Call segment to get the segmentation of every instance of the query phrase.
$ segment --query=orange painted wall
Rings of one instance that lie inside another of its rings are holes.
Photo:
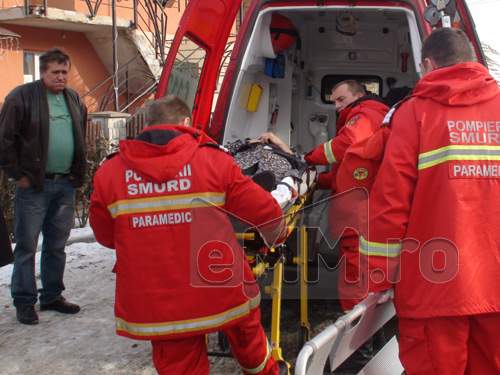
[[[185,8],[185,0],[178,0],[180,7],[176,4],[170,8],[165,8],[164,10],[167,16],[167,34],[174,35]],[[86,14],[90,14],[87,4],[85,0],[48,0],[48,7],[80,12]],[[116,2],[117,8],[117,17],[120,18],[133,20],[133,0],[122,0]],[[111,8],[111,0],[103,0],[100,4],[97,15],[111,17],[112,13]],[[0,0],[0,8],[8,8],[25,5],[23,0]],[[143,2],[139,2],[138,10],[142,13],[142,17],[139,17],[138,22],[143,26],[145,22],[150,23],[146,21],[148,18],[143,5]],[[30,4],[34,5],[38,4],[42,5],[44,0],[30,0]],[[97,0],[90,0],[93,9]],[[159,6],[157,9],[161,9]]]
[[[55,46],[64,48],[70,57],[72,61],[68,86],[74,89],[81,95],[96,86],[110,75],[95,52],[93,48],[83,33],[66,31],[64,39],[61,30],[56,30],[41,28],[24,27],[15,25],[0,24],[0,26],[8,29],[20,35],[19,42],[19,50],[6,50],[0,61],[0,70],[2,72],[2,83],[0,86],[0,104],[2,104],[6,95],[15,87],[24,83],[23,72],[23,52],[42,52]],[[98,97],[104,94],[104,88],[94,95]],[[17,43],[14,43],[14,47],[17,47]]]
[[[3,103],[5,96],[15,87],[23,83],[23,51],[36,52],[42,52],[55,46],[63,47],[70,56],[72,61],[72,66],[68,86],[76,90],[81,95],[95,87],[111,75],[102,63],[84,34],[77,32],[65,31],[65,39],[60,30],[28,27],[11,24],[0,24],[0,26],[23,36],[19,39],[19,50],[15,41],[13,51],[6,50],[0,57],[0,107]],[[171,8],[164,8],[167,15],[167,35],[174,35],[176,31],[185,7],[185,0],[178,0],[180,4],[180,12],[177,3]],[[48,0],[49,7],[75,11],[90,14],[85,0]],[[133,20],[133,0],[122,0],[117,3],[117,17]],[[111,0],[103,0],[99,8],[98,15],[103,16],[111,16]],[[25,5],[23,0],[0,0],[0,9],[14,7],[18,4]],[[108,87],[103,87],[91,95],[95,98],[100,98]],[[30,0],[31,4],[43,4],[43,0]],[[148,18],[145,13],[139,19],[140,24],[148,21],[140,21]],[[133,106],[138,107],[142,105],[144,101],[140,101]],[[89,98],[85,100],[89,104],[93,102],[93,98]],[[96,107],[90,106],[89,111],[97,111]],[[144,12],[144,7],[139,7],[139,12]],[[135,108],[131,108],[129,112],[134,113]],[[92,5],[95,6],[95,0],[91,0]],[[107,110],[113,110],[111,105]],[[123,96],[121,102],[126,101]]]

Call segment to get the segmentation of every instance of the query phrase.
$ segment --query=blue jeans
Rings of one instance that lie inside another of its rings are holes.
[[[35,257],[39,233],[43,232],[43,238],[40,267],[42,288],[40,291],[40,304],[49,304],[59,299],[64,288],[63,277],[66,259],[65,248],[74,220],[75,200],[75,189],[67,177],[59,180],[44,179],[44,190],[38,195],[33,187],[25,188],[16,188],[14,203],[14,232],[17,243],[14,252],[14,265],[11,286],[11,293],[16,307],[23,306],[33,306],[37,301],[38,292],[35,276]]]

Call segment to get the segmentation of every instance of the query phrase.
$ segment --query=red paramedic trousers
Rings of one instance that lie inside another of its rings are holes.
[[[237,360],[245,375],[277,375],[279,370],[277,363],[269,353],[271,349],[268,345],[266,336],[261,324],[260,308],[256,308],[250,312],[248,318],[230,327],[223,330],[231,347],[233,356]],[[210,371],[210,366],[207,356],[207,351],[205,335],[201,335],[186,338],[158,341],[152,341],[153,349],[153,362],[159,375],[208,375]],[[262,365],[261,371],[256,370]],[[245,369],[252,371],[247,373]]]
[[[362,281],[360,269],[359,254],[359,237],[358,235],[342,237],[340,241],[339,258],[340,262],[338,282],[338,293],[341,305],[345,313],[346,312],[352,310],[354,306],[366,297],[368,293],[368,288]]]
[[[399,356],[407,375],[500,375],[500,313],[418,319],[399,318]]]

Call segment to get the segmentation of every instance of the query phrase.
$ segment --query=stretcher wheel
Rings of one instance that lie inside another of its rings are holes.
[[[307,327],[301,326],[299,329],[299,351],[300,351],[306,342],[310,340],[309,330]]]
[[[224,352],[228,351],[230,347],[228,340],[226,336],[223,332],[218,332],[218,345],[220,349]]]

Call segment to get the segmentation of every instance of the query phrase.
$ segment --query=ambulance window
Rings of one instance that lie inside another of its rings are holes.
[[[331,95],[333,87],[338,83],[343,81],[352,79],[356,80],[365,86],[365,90],[378,95],[381,95],[382,91],[382,78],[378,76],[352,75],[327,75],[323,77],[321,85],[322,101],[327,104],[332,104]]]
[[[169,80],[166,95],[171,94],[176,95],[185,100],[192,110],[193,108],[196,94],[198,87],[203,66],[206,56],[206,52],[204,49],[185,37],[184,37],[179,48]]]

